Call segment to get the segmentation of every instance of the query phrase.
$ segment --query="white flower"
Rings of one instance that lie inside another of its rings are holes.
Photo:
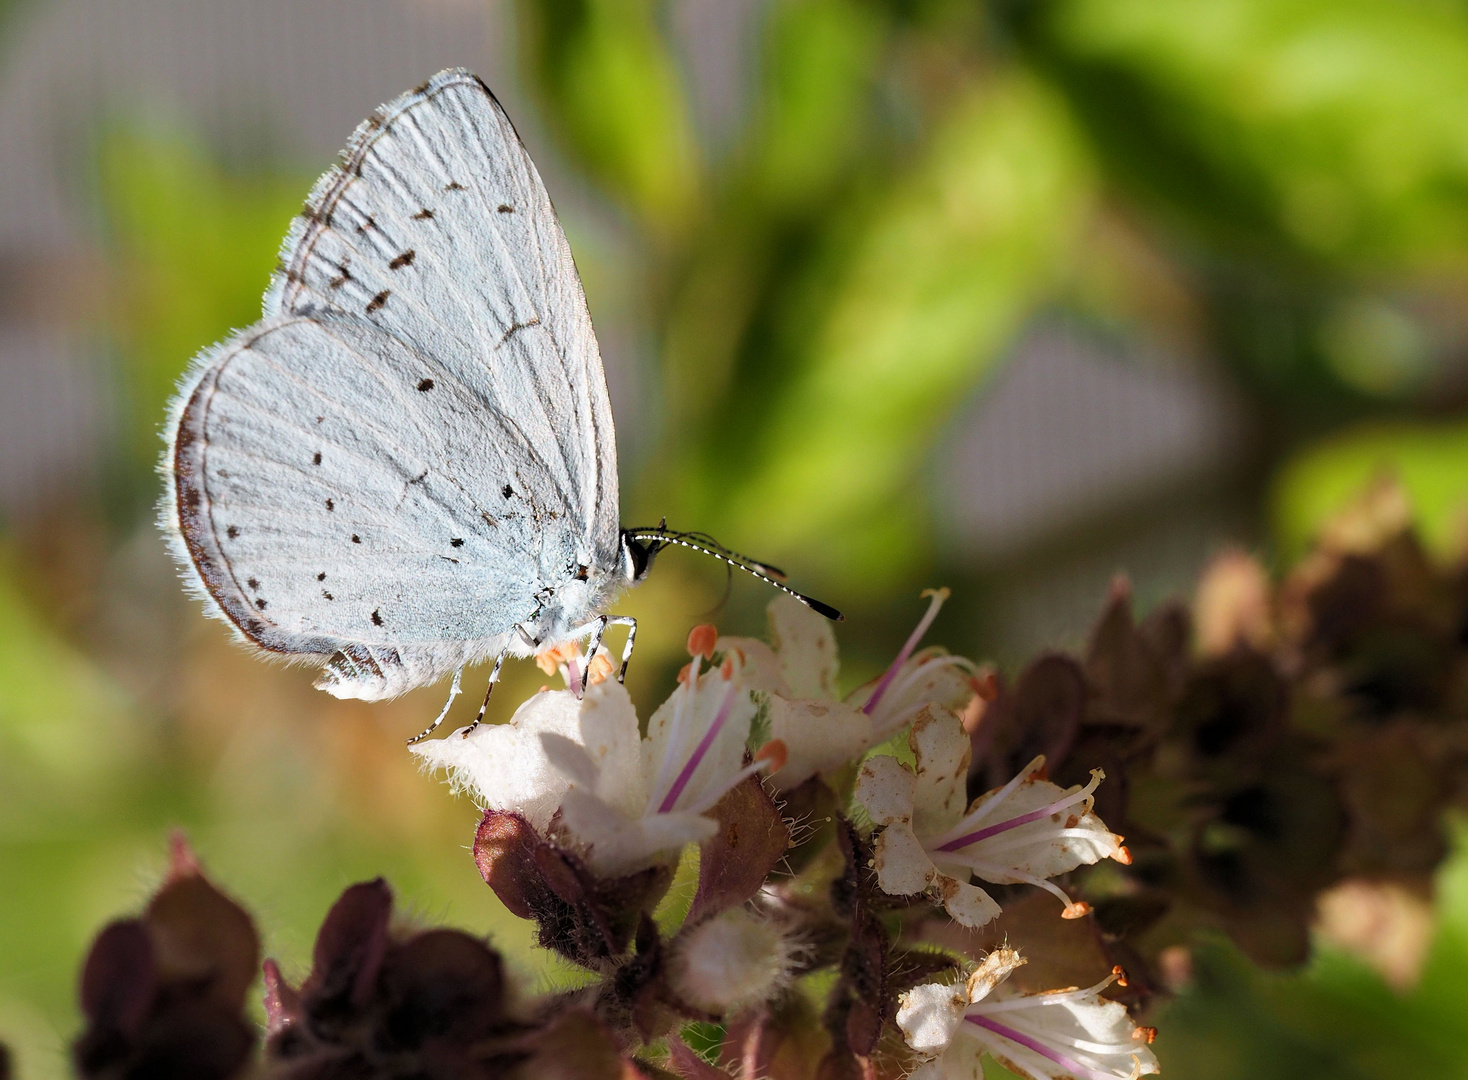
[[[961,709],[973,696],[974,663],[966,658],[951,655],[936,647],[913,652],[950,593],[944,588],[923,593],[931,598],[930,607],[885,673],[840,701],[835,697],[840,658],[830,622],[792,598],[778,595],[767,608],[773,646],[750,638],[720,638],[719,648],[737,661],[740,684],[767,697],[771,735],[787,748],[788,762],[772,779],[779,790],[789,790],[816,774],[839,768],[883,741],[930,707]]]
[[[1003,947],[991,953],[963,984],[926,983],[903,994],[896,1018],[909,1046],[925,1060],[910,1075],[912,1080],[982,1080],[982,1055],[985,1051],[1011,1071],[1034,1080],[1131,1080],[1161,1071],[1149,1045],[1154,1031],[1133,1024],[1123,1004],[1101,998],[1100,992],[1121,976],[1119,971],[1092,987],[1027,994],[1012,992],[1003,980],[1024,961],[1016,951]]]
[[[748,691],[735,684],[732,664],[701,674],[697,655],[682,684],[651,718],[646,739],[639,738],[638,718],[624,687],[610,678],[590,687],[579,701],[571,690],[540,692],[520,707],[507,725],[481,725],[468,733],[411,747],[429,764],[447,771],[452,784],[471,790],[483,808],[520,813],[544,837],[556,830],[582,852],[589,866],[604,877],[621,875],[676,856],[685,844],[708,839],[717,827],[705,814],[737,783],[760,770],[778,766],[781,756],[778,744],[746,767],[745,746],[755,708]]]
[[[1063,790],[1043,779],[1044,757],[1038,757],[1009,783],[976,799],[964,812],[971,742],[954,714],[928,710],[914,724],[907,740],[917,762],[914,770],[883,754],[864,761],[853,792],[879,829],[875,841],[875,863],[880,887],[890,895],[935,894],[956,921],[977,928],[999,915],[1000,907],[985,891],[969,883],[971,875],[996,884],[1028,883],[1048,890],[1065,902],[1064,916],[1079,917],[1090,909],[1084,902],[1074,902],[1046,879],[1108,856],[1128,864],[1131,854],[1091,811],[1091,796],[1104,774],[1094,769],[1089,785]]]

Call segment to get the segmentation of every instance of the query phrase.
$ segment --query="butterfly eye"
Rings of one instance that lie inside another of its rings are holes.
[[[580,581],[584,581],[588,580],[589,572],[589,566],[582,564],[578,564],[574,579]]]

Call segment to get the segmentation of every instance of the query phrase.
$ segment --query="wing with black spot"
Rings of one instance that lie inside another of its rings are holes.
[[[476,402],[532,454],[562,498],[598,566],[616,566],[619,517],[615,439],[601,360],[572,256],[540,177],[501,107],[481,81],[467,71],[449,70],[384,106],[358,128],[343,153],[341,162],[319,180],[283,245],[280,265],[265,298],[265,317],[299,313],[321,319],[362,318],[397,337],[431,362],[428,378]]]
[[[324,659],[339,651],[361,660],[363,687],[332,687],[343,696],[388,697],[496,651],[513,627],[534,614],[537,591],[574,552],[547,549],[544,525],[568,513],[537,454],[500,415],[453,381],[433,380],[434,363],[392,335],[365,322],[290,316],[257,324],[202,356],[175,403],[168,514],[188,560],[222,613],[256,644],[275,653]],[[373,674],[373,664],[400,670]]]

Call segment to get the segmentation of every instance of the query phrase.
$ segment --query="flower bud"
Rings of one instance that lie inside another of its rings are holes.
[[[675,943],[671,969],[671,988],[694,1008],[717,1014],[730,1014],[771,999],[789,982],[799,948],[778,924],[745,908],[733,908],[679,935]]]

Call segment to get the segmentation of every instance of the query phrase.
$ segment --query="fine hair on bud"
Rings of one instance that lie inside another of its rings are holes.
[[[670,972],[672,989],[688,1004],[711,1013],[732,1014],[775,998],[789,983],[804,950],[800,942],[778,921],[746,907],[732,908],[680,934],[675,942]]]

